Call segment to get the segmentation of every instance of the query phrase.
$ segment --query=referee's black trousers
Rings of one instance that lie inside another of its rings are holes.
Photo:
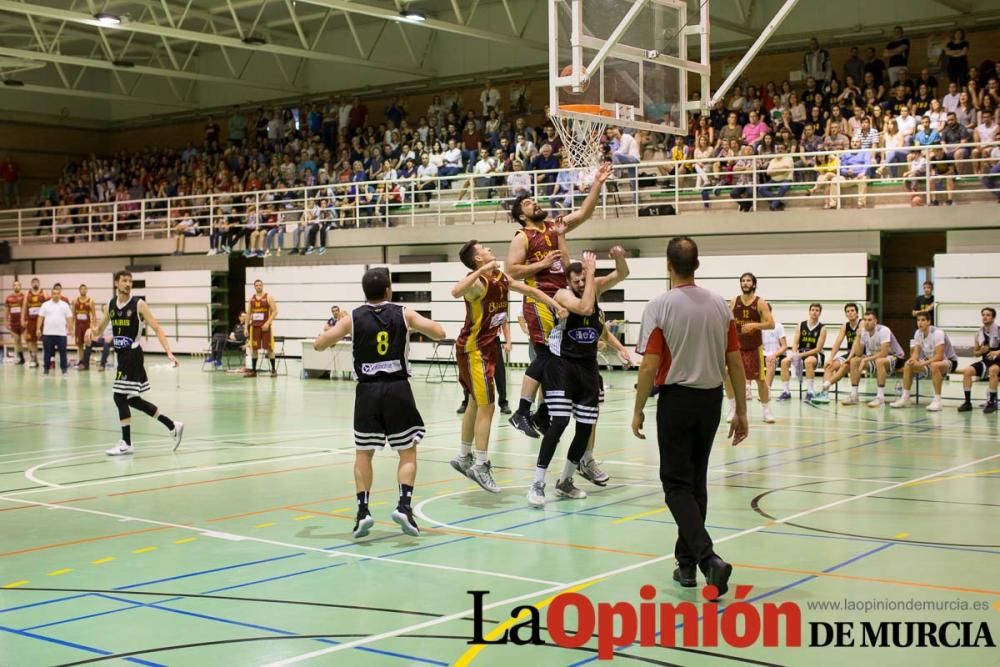
[[[658,444],[660,455],[660,477],[665,496],[665,501],[678,527],[678,537],[674,554],[679,565],[688,566],[699,564],[714,554],[712,541],[705,527],[707,512],[707,476],[709,457],[720,420],[723,394],[722,387],[711,389],[697,389],[676,385],[667,385],[660,388],[656,415]]]

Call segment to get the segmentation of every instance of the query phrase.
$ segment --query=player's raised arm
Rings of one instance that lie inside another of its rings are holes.
[[[335,324],[317,337],[314,341],[313,348],[318,351],[323,351],[334,345],[351,333],[352,327],[352,315],[348,313],[337,320]]]
[[[571,231],[578,227],[591,217],[595,209],[602,189],[605,182],[611,174],[612,168],[611,163],[605,162],[601,166],[596,173],[590,191],[581,204],[580,208],[564,216],[563,218],[567,226],[567,231]]]
[[[615,269],[609,274],[595,279],[597,294],[599,295],[612,288],[627,278],[630,271],[626,260],[624,247],[616,244],[609,252],[609,257],[615,261]]]
[[[470,301],[475,301],[481,298],[485,293],[487,288],[481,280],[482,277],[491,273],[496,270],[497,264],[494,260],[481,266],[464,277],[455,284],[451,291],[453,298],[464,298]]]
[[[423,316],[413,309],[407,308],[404,311],[404,318],[408,327],[424,335],[433,340],[439,340],[446,337],[446,333],[442,325],[430,319]]]

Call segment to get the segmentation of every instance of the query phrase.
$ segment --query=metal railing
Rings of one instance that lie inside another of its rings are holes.
[[[348,228],[487,223],[506,220],[505,201],[525,191],[551,209],[575,209],[589,190],[593,171],[557,170],[456,174],[443,177],[361,181],[236,193],[217,193],[0,211],[0,237],[20,244],[38,242],[98,242],[208,234],[228,248],[239,241],[281,248],[288,234],[297,248],[312,234]],[[1000,162],[1000,143],[948,145],[944,154],[925,146],[861,149],[871,159],[867,166],[849,165],[859,151],[849,150],[791,153],[792,165],[777,181],[768,168],[776,154],[725,155],[699,159],[646,161],[635,164],[619,164],[600,195],[597,215],[602,217],[638,215],[641,208],[670,203],[677,212],[702,210],[726,201],[748,211],[808,201],[816,208],[841,208],[848,204],[930,205],[953,199],[952,191],[968,196],[1000,195],[1000,171],[990,173]]]

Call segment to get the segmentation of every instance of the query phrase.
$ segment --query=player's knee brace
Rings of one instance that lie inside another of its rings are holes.
[[[132,407],[152,417],[156,417],[158,410],[156,406],[138,396],[135,396],[128,399],[128,404]]]
[[[113,396],[114,402],[118,410],[120,420],[130,419],[130,412],[127,397],[122,394],[116,393]]]
[[[541,383],[545,360],[543,357],[536,357],[529,365],[525,372],[525,375],[535,381]]]

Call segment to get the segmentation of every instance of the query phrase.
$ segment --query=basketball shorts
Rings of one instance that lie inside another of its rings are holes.
[[[39,339],[37,335],[37,326],[38,322],[37,318],[28,317],[24,320],[23,335],[24,342],[33,343],[38,342]]]
[[[946,374],[954,372],[958,366],[958,362],[957,358],[948,360],[950,363],[949,369],[945,372]],[[926,379],[931,377],[930,370],[929,368],[921,371],[917,376],[922,379]]]
[[[544,381],[545,399],[551,417],[572,417],[577,421],[584,424],[596,424],[599,414],[599,407],[602,391],[602,385],[596,361],[571,360],[552,355],[546,364]]]
[[[523,313],[528,329],[531,342],[537,344],[547,345],[548,338],[557,321],[555,312],[545,304],[538,302],[526,297],[523,303]]]
[[[740,350],[746,377],[747,380],[754,380],[763,381],[765,377],[764,373],[765,369],[765,365],[763,361],[763,346],[755,348]]]
[[[417,408],[409,381],[399,379],[379,382],[359,382],[356,387],[356,397],[354,411],[354,434],[356,448],[362,450],[380,449],[387,443],[392,449],[401,450],[413,447],[424,437],[426,432],[422,418]]]
[[[791,365],[790,363],[791,368],[795,374],[800,376],[803,374],[805,366],[805,359],[799,357],[792,360]],[[817,357],[817,368],[822,368],[825,363],[825,353],[820,353]]]
[[[150,387],[143,360],[143,350],[139,348],[116,349],[117,365],[117,373],[113,385],[113,394],[123,394],[129,397],[139,396],[143,392],[148,391]]]
[[[82,322],[78,321],[75,323],[74,330],[75,340],[77,345],[83,345],[84,340],[86,333],[90,327],[89,322]]]
[[[888,365],[887,374],[891,375],[895,373],[897,368],[900,368],[903,364],[905,360],[903,358],[892,356],[887,357]],[[869,361],[867,367],[867,372],[870,377],[875,377],[877,373],[877,369],[875,361]]]
[[[840,354],[835,357],[833,361],[835,362],[839,362],[842,364],[847,364],[848,362],[848,355],[846,354]]]
[[[456,349],[456,355],[459,383],[472,398],[477,406],[486,406],[496,402],[495,372],[499,351],[499,347],[495,344],[490,344],[484,349],[468,352],[461,349]]]
[[[976,377],[981,380],[988,380],[990,368],[996,366],[1000,366],[1000,359],[996,360],[984,360],[978,361],[972,364],[971,367],[974,371]]]
[[[12,334],[16,335],[20,335],[24,332],[24,328],[22,325],[21,320],[19,316],[15,317],[17,318],[12,318],[9,323],[9,328]]]
[[[250,349],[255,352],[262,349],[268,352],[273,351],[273,332],[271,329],[265,330],[261,327],[252,326],[250,329]]]

